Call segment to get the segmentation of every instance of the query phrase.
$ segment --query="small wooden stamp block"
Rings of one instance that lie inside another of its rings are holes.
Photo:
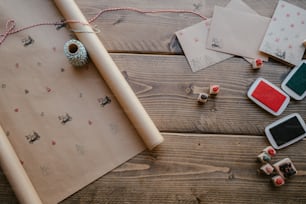
[[[285,184],[285,182],[284,178],[283,178],[279,175],[275,175],[277,176],[272,177],[272,181],[274,185],[274,186],[279,187]]]
[[[212,95],[217,95],[218,94],[220,90],[220,86],[218,85],[210,85],[210,88],[209,93]]]
[[[264,152],[268,154],[272,157],[276,155],[276,150],[271,146],[269,146],[267,147],[261,151]]]
[[[274,169],[272,165],[268,163],[260,167],[261,172],[263,172],[267,175],[271,175],[273,173]]]
[[[283,159],[274,164],[273,166],[278,174],[284,178],[289,178],[293,176],[297,173],[297,171],[291,160],[288,158],[284,158],[286,159]]]
[[[208,94],[204,93],[200,93],[198,96],[198,100],[197,98],[199,104],[203,104],[207,102],[208,98]]]
[[[306,38],[303,42],[303,46],[306,47]]]
[[[254,59],[252,62],[252,68],[255,69],[259,69],[263,67],[263,60],[258,58],[259,59]]]
[[[271,156],[265,152],[260,153],[257,157],[258,161],[262,163],[267,163],[271,161]]]

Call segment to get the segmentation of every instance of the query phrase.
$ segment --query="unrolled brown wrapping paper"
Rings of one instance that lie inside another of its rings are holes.
[[[70,23],[72,30],[79,31],[75,33],[80,41],[85,45],[90,57],[114,94],[124,110],[146,145],[148,149],[152,149],[163,141],[163,138],[143,107],[133,91],[110,56],[97,36],[90,25],[79,23]],[[57,6],[67,20],[76,20],[80,22],[88,22],[78,7],[74,0],[54,0]]]
[[[103,81],[92,62],[80,69],[76,69],[69,64],[63,53],[63,44],[71,39],[71,33],[65,28],[58,29],[54,26],[41,26],[10,35],[0,47],[1,66],[0,73],[0,123],[3,129],[0,133],[1,162],[2,168],[21,203],[26,204],[51,204],[59,202],[144,150],[146,146],[151,149],[163,140],[156,128],[99,40],[94,33],[79,33],[78,37],[85,45],[91,57],[104,77]],[[0,6],[0,25],[5,25],[7,19],[15,19],[18,28],[41,22],[48,22],[62,18],[55,6],[53,1],[27,0],[11,0]],[[58,5],[64,4],[66,9],[74,11],[77,7],[73,1],[57,1]],[[103,106],[98,101],[106,96],[111,97],[111,103]],[[91,31],[90,26],[85,26],[77,23],[70,25],[75,29],[86,29]],[[84,21],[81,13],[66,18]],[[127,114],[122,111],[118,102],[120,102]],[[113,89],[111,93],[104,81]],[[1,26],[1,34],[5,30]],[[113,92],[117,96],[118,100],[113,96]]]

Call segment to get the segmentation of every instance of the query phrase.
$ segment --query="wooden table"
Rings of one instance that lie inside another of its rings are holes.
[[[189,14],[164,13],[160,14],[143,14],[127,11],[118,11],[105,14],[95,22],[101,30],[100,37],[116,63],[165,138],[165,142],[153,151],[145,151],[65,200],[61,204],[92,203],[281,203],[306,203],[306,140],[300,142],[278,152],[274,161],[287,157],[291,158],[298,170],[298,175],[293,178],[283,187],[275,188],[271,183],[269,177],[257,175],[257,169],[260,165],[256,162],[256,157],[260,150],[269,144],[264,134],[264,127],[280,117],[275,117],[258,107],[245,96],[251,83],[258,77],[264,77],[278,86],[291,69],[278,62],[271,60],[259,71],[252,70],[249,63],[239,57],[234,57],[196,73],[192,73],[173,32],[202,21],[199,17]],[[147,10],[166,9],[182,9],[196,11],[208,17],[212,16],[214,5],[225,6],[229,0],[174,0],[126,0],[76,0],[80,7],[88,18],[92,17],[98,10],[113,7],[133,7]],[[221,85],[221,92],[217,97],[210,99],[204,106],[199,106],[196,101],[197,95],[191,90],[198,87],[207,87],[213,83]],[[271,17],[278,0],[244,0],[247,4],[261,15]],[[2,171],[0,177],[0,203],[18,203],[16,198]],[[300,102],[292,101],[282,116],[298,111],[306,121],[306,100]],[[306,0],[294,1],[288,1],[306,10]]]

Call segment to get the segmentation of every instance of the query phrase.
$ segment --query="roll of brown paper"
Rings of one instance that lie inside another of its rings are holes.
[[[86,48],[91,59],[97,68],[103,78],[116,97],[121,106],[143,140],[148,149],[152,149],[163,141],[163,138],[151,119],[143,107],[135,94],[108,53],[90,25],[82,23],[70,23],[71,30],[83,31],[81,32],[76,32],[76,35]],[[67,20],[72,20],[82,22],[88,22],[78,7],[74,0],[53,0],[63,15]]]
[[[26,173],[22,165],[8,139],[1,126],[0,127],[0,164],[3,171],[10,183],[20,203],[25,204],[42,204],[42,203],[38,195]]]

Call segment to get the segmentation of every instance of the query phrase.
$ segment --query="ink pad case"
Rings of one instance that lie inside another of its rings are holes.
[[[252,101],[265,110],[270,113],[276,116],[280,115],[286,108],[288,105],[290,101],[290,97],[283,91],[279,88],[270,82],[265,79],[260,77],[255,80],[249,89],[247,95]]]
[[[287,76],[284,80],[281,85],[281,88],[290,96],[294,99],[297,100],[302,100],[306,95],[306,60],[303,60],[301,63],[294,68],[292,70]]]
[[[303,139],[306,135],[306,126],[304,121],[301,116],[297,113],[293,113],[274,122],[269,125],[265,127],[265,133],[268,139],[272,146],[276,149],[280,149],[299,141]]]

